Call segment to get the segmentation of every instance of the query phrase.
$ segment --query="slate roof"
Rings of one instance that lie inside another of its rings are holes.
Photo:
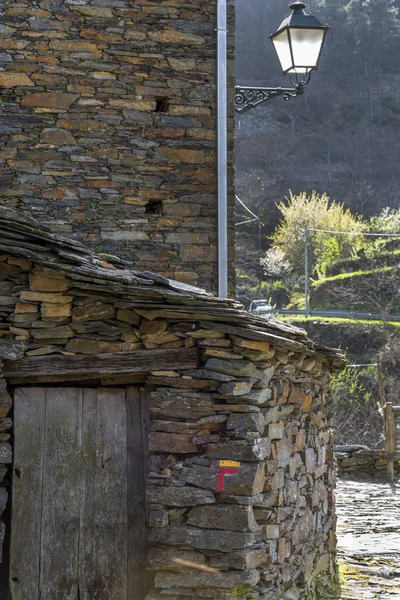
[[[97,255],[78,241],[52,233],[50,228],[41,224],[35,219],[8,207],[0,206],[0,252],[29,259],[47,268],[53,269],[68,276],[77,288],[86,288],[114,293],[119,296],[126,296],[132,304],[143,309],[168,311],[168,318],[173,318],[174,312],[179,319],[213,320],[221,324],[225,323],[246,329],[249,338],[264,340],[290,350],[315,354],[328,358],[333,369],[341,369],[345,363],[342,352],[316,344],[309,340],[304,330],[282,322],[265,318],[248,313],[240,303],[231,299],[218,298],[202,289],[181,283],[150,272],[139,272],[132,269],[127,261],[114,256],[104,255]]]

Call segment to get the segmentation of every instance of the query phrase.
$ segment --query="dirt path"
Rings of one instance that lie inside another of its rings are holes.
[[[400,482],[392,486],[382,480],[372,479],[353,480],[343,479],[338,482],[337,495],[338,527],[338,550],[341,578],[341,600],[400,600]]]

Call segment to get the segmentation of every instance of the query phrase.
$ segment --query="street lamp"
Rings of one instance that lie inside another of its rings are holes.
[[[292,11],[291,15],[284,20],[276,32],[270,38],[273,44],[284,74],[289,76],[293,88],[268,88],[239,86],[235,88],[235,111],[242,113],[273,97],[282,96],[286,100],[303,94],[305,86],[310,80],[312,71],[317,69],[328,27],[321,24],[318,19],[304,10],[306,6],[301,0],[297,0],[290,5]]]

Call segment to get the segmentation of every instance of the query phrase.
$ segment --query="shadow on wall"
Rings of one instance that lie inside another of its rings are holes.
[[[8,581],[9,567],[10,555],[9,557],[10,539],[10,527],[11,515],[10,504],[8,501],[7,510],[2,514],[2,519],[6,524],[6,531],[5,542],[3,545],[3,553],[2,562],[0,562],[0,600],[12,600]]]

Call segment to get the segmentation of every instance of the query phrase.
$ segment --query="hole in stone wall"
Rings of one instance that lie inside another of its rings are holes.
[[[160,98],[156,98],[156,105],[155,112],[162,112],[164,113],[169,112],[169,99],[166,97],[158,97]]]
[[[145,209],[145,213],[148,214],[161,214],[163,206],[162,201],[157,200],[155,201],[149,201],[146,206]]]

